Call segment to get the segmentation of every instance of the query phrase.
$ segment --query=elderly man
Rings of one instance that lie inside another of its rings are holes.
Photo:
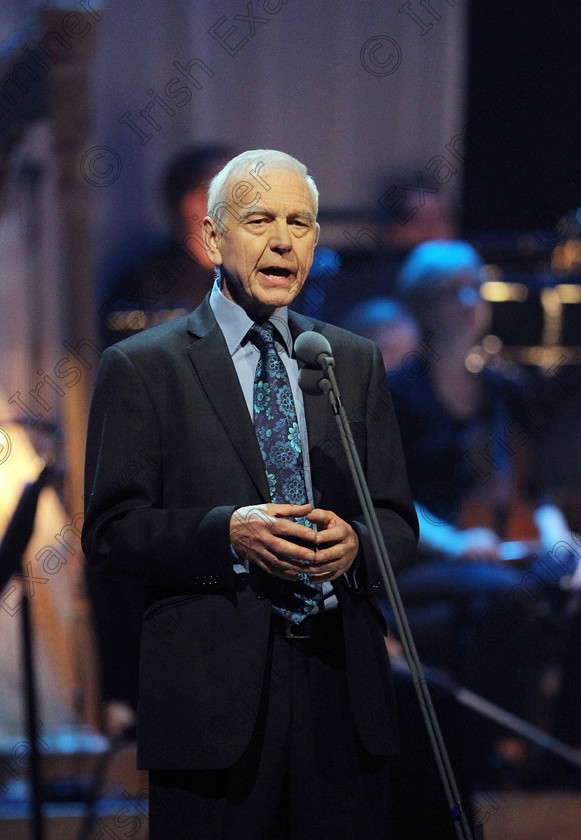
[[[84,548],[90,564],[108,574],[142,579],[150,602],[143,616],[138,734],[138,766],[150,771],[150,840],[317,838],[387,838],[390,807],[385,794],[390,754],[397,750],[397,734],[383,620],[375,598],[381,580],[331,411],[324,397],[301,394],[293,345],[299,333],[314,329],[327,337],[334,351],[337,376],[392,561],[399,567],[414,561],[417,523],[407,484],[398,434],[379,351],[370,341],[286,310],[307,279],[318,235],[316,186],[302,163],[281,152],[257,150],[234,157],[211,182],[204,226],[207,251],[216,268],[216,284],[202,304],[189,315],[125,340],[103,353],[93,400],[88,438]]]

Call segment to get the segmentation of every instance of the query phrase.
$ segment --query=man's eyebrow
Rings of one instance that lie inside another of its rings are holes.
[[[275,217],[276,213],[272,210],[267,208],[261,207],[250,207],[240,211],[239,216],[244,219],[256,215],[264,215],[268,216]]]
[[[239,216],[243,220],[255,215],[263,215],[275,218],[277,214],[274,210],[266,207],[257,207],[253,208],[247,208],[240,211]],[[294,211],[286,214],[286,218],[303,218],[312,223],[316,222],[314,214],[309,211]]]
[[[314,214],[309,211],[298,211],[293,213],[288,214],[288,217],[293,218],[302,218],[306,219],[312,223],[316,222]]]

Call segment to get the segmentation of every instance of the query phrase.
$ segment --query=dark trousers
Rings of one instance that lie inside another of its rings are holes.
[[[288,640],[280,629],[272,629],[263,695],[253,738],[240,760],[231,768],[216,771],[150,772],[150,840],[291,840],[386,840],[391,837],[387,797],[389,758],[369,756],[360,746],[348,699],[343,638],[340,613],[336,611],[313,618],[316,628],[310,640]]]

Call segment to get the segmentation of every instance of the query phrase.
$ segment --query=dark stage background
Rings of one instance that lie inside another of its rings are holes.
[[[530,3],[523,0],[507,3],[497,0],[471,3],[468,28],[469,54],[466,96],[468,131],[463,203],[464,231],[551,229],[566,210],[577,208],[581,199],[581,121],[579,117],[581,58],[578,41],[581,12],[579,5],[571,0],[555,5],[549,2]]]

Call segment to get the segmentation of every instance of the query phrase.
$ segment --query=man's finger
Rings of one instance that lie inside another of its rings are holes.
[[[320,583],[335,579],[339,577],[349,569],[349,565],[338,564],[338,565],[331,566],[323,571],[313,574],[311,579],[315,583]]]
[[[271,535],[269,538],[265,538],[264,543],[268,548],[277,558],[302,564],[308,563],[312,564],[317,556],[313,550],[277,536]]]
[[[312,511],[312,506],[308,503],[300,505],[269,503],[265,506],[269,515],[279,517],[300,517],[307,516]]]
[[[315,555],[314,564],[317,568],[339,560],[345,556],[345,546],[338,544],[318,552]]]
[[[274,563],[268,563],[259,558],[257,558],[254,563],[266,573],[274,577],[291,581],[296,580],[297,574],[296,570],[289,567],[285,567],[281,565],[277,565]]]
[[[269,528],[269,532],[274,536],[287,541],[296,545],[300,545],[303,543],[308,543],[307,548],[313,547],[313,552],[317,544],[317,536],[313,529],[301,524],[298,522],[286,522],[282,520],[276,520],[276,524]]]
[[[319,525],[322,525],[331,521],[338,518],[333,512],[318,508],[314,508],[307,516],[310,521]]]
[[[307,564],[299,562],[294,563],[290,560],[286,560],[271,554],[258,554],[253,561],[265,571],[273,576],[293,581],[297,580],[299,571],[310,568]]]
[[[343,524],[339,524],[328,529],[316,532],[317,536],[316,539],[317,545],[335,542],[341,542],[347,539],[349,535],[349,531]]]

